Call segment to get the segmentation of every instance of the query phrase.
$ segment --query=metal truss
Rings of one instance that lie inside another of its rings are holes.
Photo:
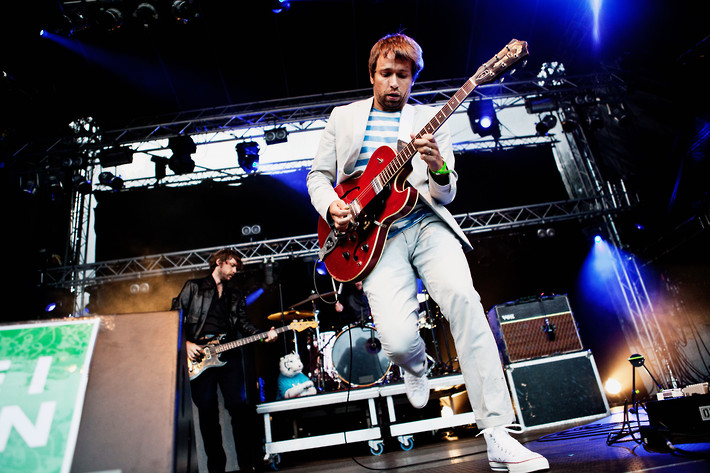
[[[34,159],[46,160],[53,155],[63,156],[67,154],[89,156],[94,152],[109,146],[132,145],[166,139],[183,134],[205,134],[288,124],[299,129],[305,130],[321,125],[335,106],[371,96],[371,88],[351,91],[230,105],[182,112],[154,117],[134,119],[124,126],[113,129],[94,128],[48,141],[38,140],[23,144],[12,154],[15,159],[32,163]],[[544,96],[554,98],[587,91],[597,91],[623,87],[623,80],[611,73],[601,73],[580,76],[560,77],[543,80],[536,78],[521,80],[507,80],[479,86],[472,92],[470,100],[485,98],[508,99]],[[434,104],[447,102],[468,78],[462,78],[415,83],[410,98],[412,102],[422,104]]]
[[[114,281],[123,281],[207,269],[210,255],[222,247],[194,250],[124,259],[67,267],[49,268],[44,274],[43,280],[46,285],[54,287],[75,288],[92,286]],[[454,217],[466,234],[476,234],[551,223],[565,220],[586,218],[606,215],[630,208],[635,203],[631,197],[625,194],[613,198],[601,197],[555,202],[460,214]],[[316,258],[319,247],[316,234],[236,244],[230,247],[239,253],[245,265],[292,259]]]

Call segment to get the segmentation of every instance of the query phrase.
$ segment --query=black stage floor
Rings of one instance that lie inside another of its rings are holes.
[[[710,439],[705,438],[706,443],[695,442],[675,445],[679,452],[671,453],[650,451],[627,436],[621,439],[625,441],[607,445],[607,434],[619,431],[623,424],[623,408],[614,408],[610,416],[594,422],[580,425],[570,424],[551,430],[536,430],[515,436],[520,441],[533,450],[542,454],[550,461],[550,471],[579,473],[592,472],[616,473],[620,472],[697,473],[710,471]],[[380,456],[371,455],[366,442],[336,447],[328,447],[281,454],[277,470],[290,473],[305,472],[311,473],[326,472],[350,473],[371,471],[400,472],[422,471],[443,473],[476,472],[491,472],[487,462],[485,442],[482,437],[475,437],[476,430],[462,428],[444,432],[415,434],[413,449],[402,452],[398,442],[386,443],[384,452]],[[646,422],[646,415],[640,415],[641,426]],[[636,417],[632,416],[632,428],[636,430]]]

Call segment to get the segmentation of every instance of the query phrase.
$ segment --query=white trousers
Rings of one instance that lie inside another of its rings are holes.
[[[363,282],[363,287],[369,302],[373,318],[383,350],[391,361],[412,374],[420,376],[426,372],[425,344],[419,334],[418,325],[419,303],[417,297],[417,276],[421,279],[429,294],[438,304],[449,323],[470,402],[480,429],[508,424],[514,422],[514,415],[496,344],[477,292],[474,288],[467,260],[457,237],[438,217],[432,215],[392,238],[386,244],[379,263]]]

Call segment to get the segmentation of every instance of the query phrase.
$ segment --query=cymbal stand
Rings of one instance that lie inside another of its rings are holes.
[[[427,314],[427,318],[431,321],[431,328],[432,342],[435,353],[435,365],[433,370],[436,375],[453,371],[453,368],[450,362],[451,360],[451,352],[447,337],[444,337],[444,342],[449,362],[445,363],[443,362],[441,350],[436,329],[438,325],[436,321],[442,318],[436,314],[439,314],[438,308],[432,309],[430,306],[431,297],[427,297],[425,301],[425,309]],[[426,289],[424,289],[424,293],[428,295]]]
[[[321,344],[319,317],[319,312],[314,299],[312,303],[314,318],[316,324],[314,341],[313,341],[316,351],[316,366],[317,372],[315,381],[318,391],[323,391],[325,387],[324,371],[323,354]]]

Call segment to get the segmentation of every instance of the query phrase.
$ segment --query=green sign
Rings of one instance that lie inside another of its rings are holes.
[[[17,325],[0,326],[0,473],[32,473],[69,472],[76,442],[88,377],[89,366],[99,324],[99,318],[83,318]]]

